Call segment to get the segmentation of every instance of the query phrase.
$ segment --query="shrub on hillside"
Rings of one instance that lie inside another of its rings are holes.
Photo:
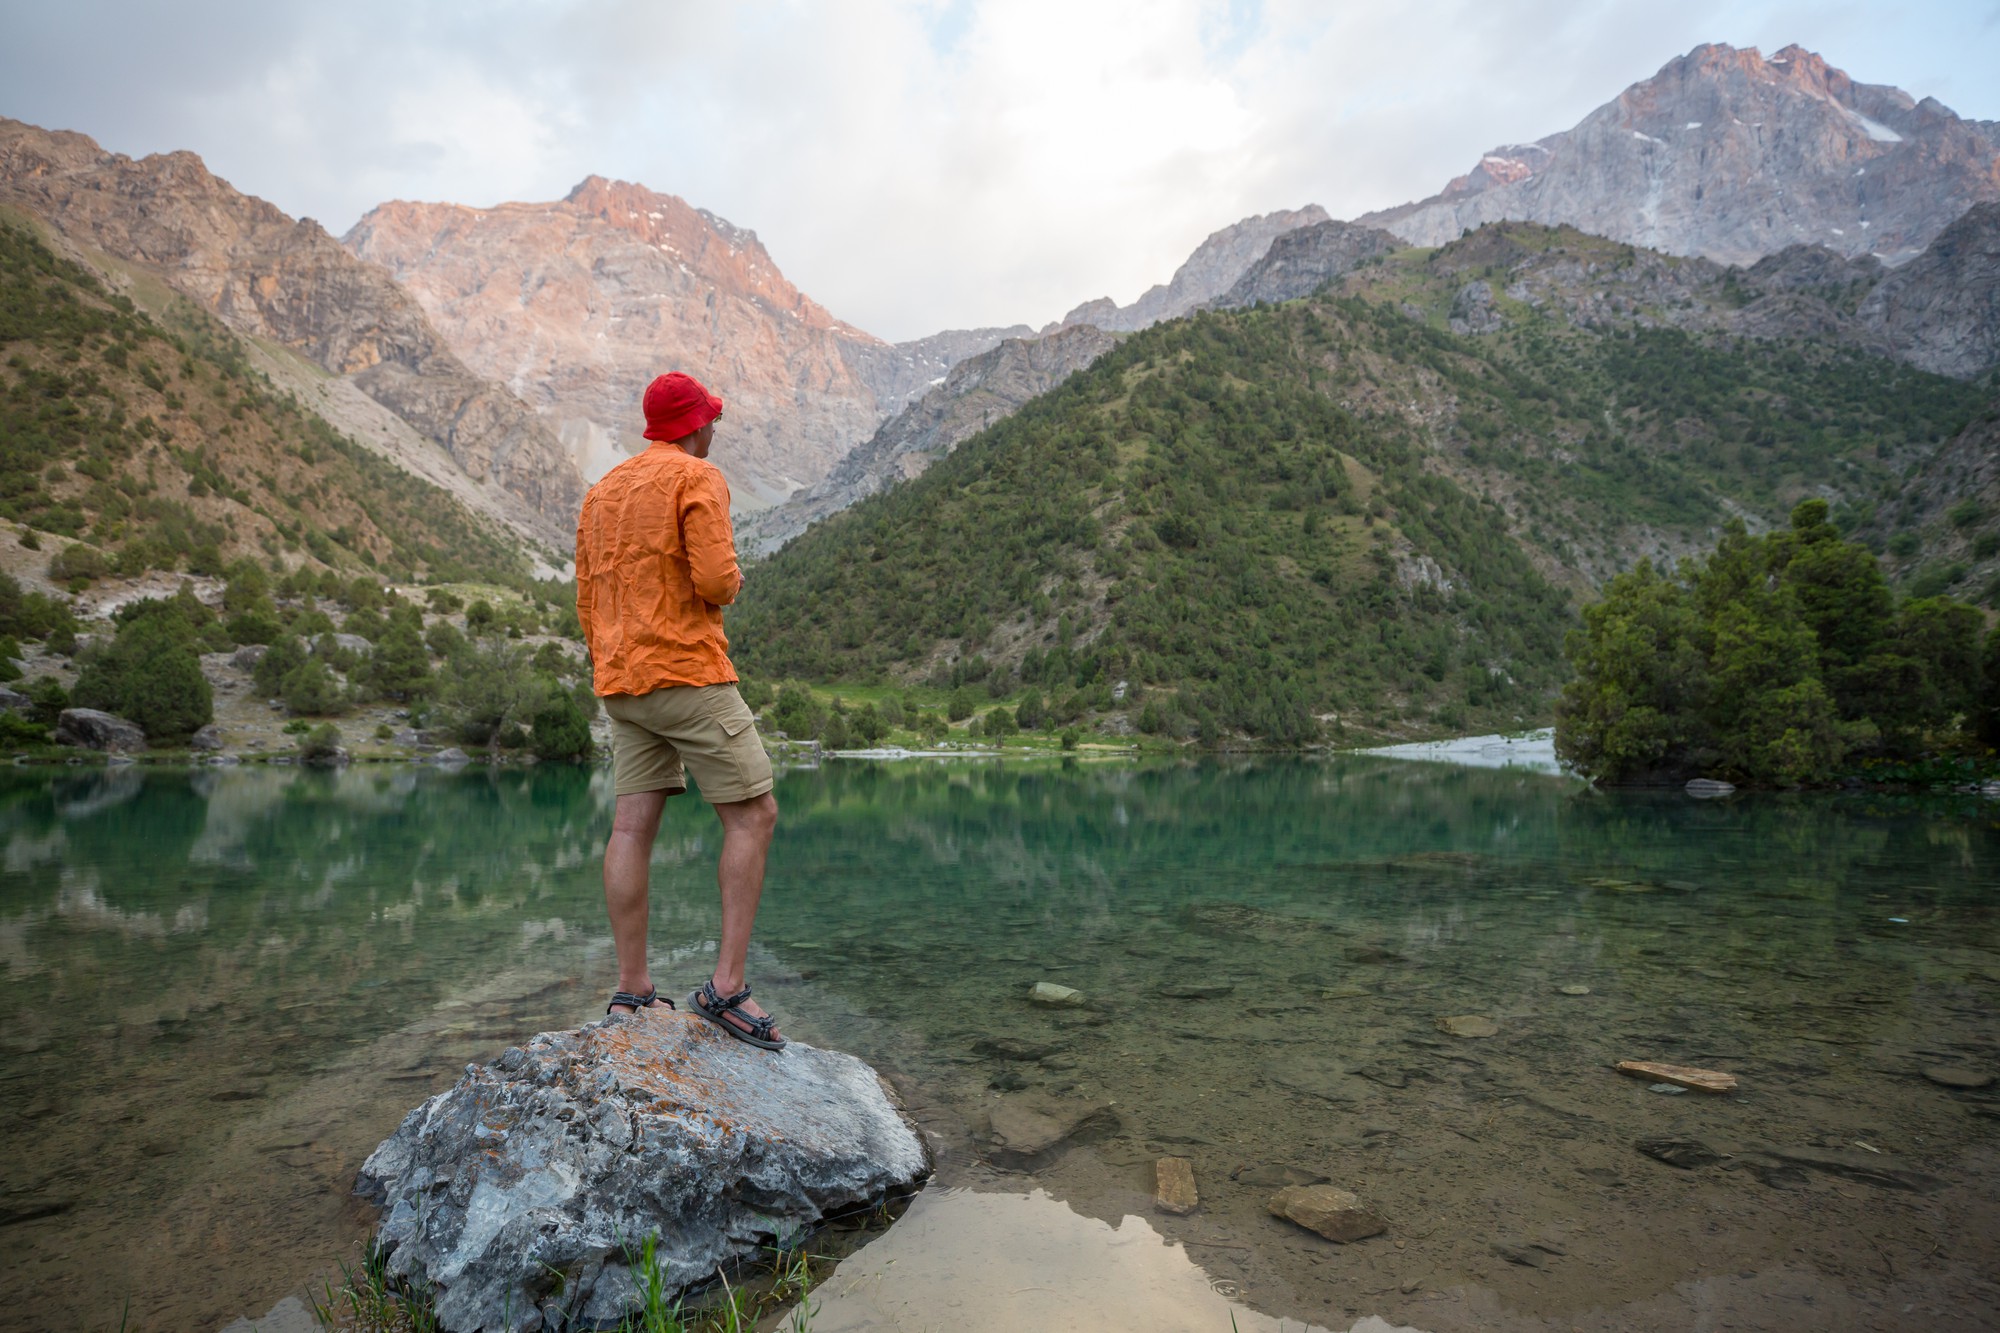
[[[252,670],[253,682],[265,697],[279,696],[286,678],[307,660],[306,647],[297,637],[287,634],[272,641],[266,652],[257,662]]]
[[[590,729],[591,717],[574,691],[552,687],[532,717],[531,748],[538,757],[545,760],[572,760],[587,757],[593,747]]]
[[[873,746],[887,735],[888,727],[875,705],[871,703],[862,705],[851,713],[848,719],[849,729],[854,740],[864,746]]]
[[[847,749],[853,742],[853,737],[848,717],[841,713],[834,713],[828,718],[820,735],[821,742],[829,749]]]
[[[329,716],[344,712],[346,701],[339,684],[324,664],[316,658],[309,658],[284,676],[280,686],[280,696],[289,710],[296,714],[310,716]]]
[[[321,634],[335,632],[336,627],[330,616],[320,609],[314,598],[308,596],[299,607],[292,609],[286,617],[288,632],[309,640]]]
[[[344,762],[342,746],[343,736],[338,727],[332,722],[326,722],[312,728],[306,733],[299,749],[299,759],[309,765],[324,765],[335,762]]]
[[[431,625],[424,633],[425,644],[436,657],[448,659],[467,645],[468,640],[454,625],[442,620]]]
[[[25,746],[45,745],[50,739],[50,727],[16,711],[0,711],[0,749],[14,749]]]
[[[799,740],[819,737],[827,722],[827,711],[808,690],[794,684],[787,684],[780,689],[768,715],[771,726],[792,739]]]
[[[59,627],[73,633],[76,622],[67,605],[41,593],[25,592],[13,576],[0,571],[0,634],[43,640]]]
[[[224,625],[224,631],[233,643],[241,645],[271,645],[286,635],[285,626],[268,603],[262,607],[254,607],[231,614]]]
[[[1046,703],[1040,691],[1032,689],[1026,692],[1016,709],[1016,719],[1022,731],[1039,729],[1046,720],[1047,714]]]
[[[253,560],[243,558],[230,563],[223,572],[227,581],[223,597],[223,610],[231,614],[270,607],[271,580],[267,572]]]
[[[486,644],[468,644],[450,657],[439,676],[438,704],[447,726],[462,743],[484,746],[530,717],[543,700],[544,681],[526,667],[526,653],[499,640]]]
[[[416,623],[420,618],[413,612],[407,616],[398,615],[388,622],[363,670],[366,684],[384,696],[403,701],[427,692],[432,684],[430,660]]]
[[[111,572],[110,561],[98,547],[79,542],[66,547],[51,558],[48,567],[48,574],[52,581],[67,586],[73,591],[79,591]]]
[[[120,612],[122,621],[112,643],[94,651],[83,664],[72,699],[77,706],[108,711],[136,723],[155,741],[184,739],[213,719],[212,691],[201,669],[196,631],[171,601],[138,602]]]

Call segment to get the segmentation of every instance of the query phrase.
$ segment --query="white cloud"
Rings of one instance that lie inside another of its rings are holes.
[[[77,0],[58,6],[0,0],[0,113],[91,133],[121,152],[191,147],[239,186],[341,231],[372,204],[394,197],[474,202],[557,197],[590,172],[643,181],[757,230],[790,278],[840,316],[889,337],[914,337],[944,326],[1044,321],[1097,294],[1126,301],[1168,275],[1205,234],[1246,214],[1317,202],[1342,217],[1429,193],[1496,143],[1555,132],[1701,40],[1814,47],[1858,78],[1936,95],[1969,116],[2000,117],[2000,24],[1985,0],[1915,7],[1870,0],[1840,5],[1433,0],[1391,6],[1292,0],[788,0],[723,6],[686,0],[499,0],[477,6],[360,0],[335,8],[198,0],[175,6]]]

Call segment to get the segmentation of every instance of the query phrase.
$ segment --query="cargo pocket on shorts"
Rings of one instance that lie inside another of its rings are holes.
[[[754,715],[739,695],[730,699],[720,711],[717,719],[726,737],[733,740],[754,723]]]

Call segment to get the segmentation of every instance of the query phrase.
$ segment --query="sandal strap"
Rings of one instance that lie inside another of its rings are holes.
[[[608,1015],[613,1008],[621,1005],[630,1007],[636,1010],[663,1002],[655,986],[644,997],[622,990],[614,992],[605,1011]],[[670,1009],[674,1006],[671,1000],[663,1000]]]
[[[711,978],[703,983],[701,995],[704,1006],[716,1014],[720,1014],[737,1008],[752,995],[752,988],[746,984],[741,990],[726,998],[717,991]],[[748,1015],[741,1015],[747,1019]]]
[[[702,1006],[717,1020],[734,1011],[731,1021],[746,1025],[750,1034],[763,1041],[772,1041],[775,1020],[771,1015],[754,1016],[741,1012],[739,1006],[751,996],[752,988],[746,984],[739,992],[725,998],[715,988],[711,979],[704,983],[700,996]]]

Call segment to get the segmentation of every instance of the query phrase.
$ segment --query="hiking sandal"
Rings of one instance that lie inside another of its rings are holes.
[[[781,1051],[787,1044],[785,1039],[774,1035],[775,1020],[769,1016],[755,1017],[741,1012],[739,1006],[752,995],[748,985],[734,995],[724,998],[714,987],[711,978],[687,997],[691,1009],[729,1033],[732,1037],[763,1049]],[[731,1012],[747,1028],[730,1019]]]
[[[644,997],[625,991],[615,991],[607,1005],[606,1014],[610,1016],[614,1007],[622,1005],[631,1007],[634,1011],[664,1003],[671,1011],[676,1007],[671,999],[659,996],[656,985]]]

